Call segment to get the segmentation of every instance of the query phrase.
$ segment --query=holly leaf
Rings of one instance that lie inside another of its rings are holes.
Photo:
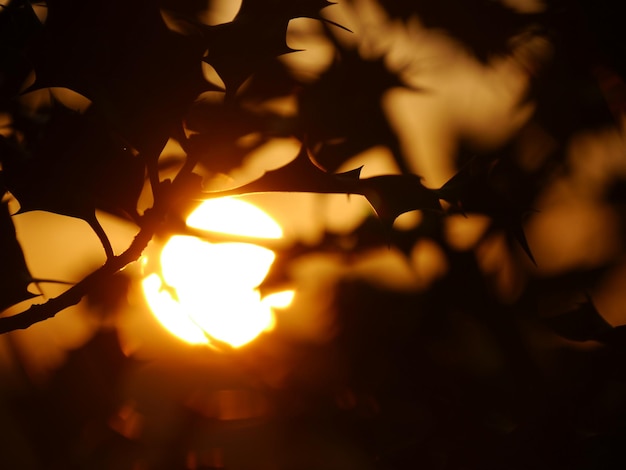
[[[614,333],[615,328],[611,325],[601,316],[593,302],[592,298],[587,293],[585,301],[579,303],[576,308],[564,313],[545,319],[546,324],[554,331],[562,337],[575,341],[585,341],[592,340],[604,342]]]
[[[301,81],[293,75],[291,68],[280,60],[271,60],[256,69],[254,73],[248,80],[245,87],[241,89],[237,95],[239,101],[256,107],[260,107],[276,98],[282,98],[288,96],[296,96],[303,91],[303,87]]]
[[[489,216],[497,227],[502,229],[517,241],[531,261],[536,264],[535,260],[523,230],[523,218],[532,211],[526,204],[526,194],[522,186],[524,182],[519,175],[510,171],[503,162],[504,158],[498,158],[474,156],[449,180],[440,188],[436,192],[440,198],[452,204],[451,212],[472,213],[477,213]]]
[[[205,193],[211,197],[219,197],[230,195],[271,192],[301,192],[324,193],[351,193],[354,186],[354,182],[358,180],[360,169],[349,173],[336,175],[327,172],[315,164],[310,157],[306,147],[302,146],[297,156],[289,163],[275,170],[268,171],[261,177],[240,187],[230,190],[211,193]]]
[[[206,169],[215,173],[227,173],[234,168],[240,166],[247,155],[265,143],[272,137],[284,137],[289,136],[294,125],[289,118],[274,114],[266,113],[256,113],[242,107],[235,103],[216,104],[205,102],[199,102],[192,107],[186,118],[186,128],[191,132],[184,149]],[[259,133],[260,137],[248,144],[242,144],[241,139],[246,136]]]
[[[383,175],[359,180],[359,193],[366,197],[385,226],[390,228],[397,217],[404,213],[416,210],[428,210],[438,212],[442,211],[439,197],[435,191],[422,185],[420,176],[412,174],[404,175]]]
[[[29,41],[40,31],[41,25],[29,2],[22,0],[18,0],[9,3],[0,5],[0,109],[18,93],[30,70],[30,65],[24,55],[24,50]]]
[[[3,139],[2,172],[6,186],[20,203],[19,213],[36,210],[42,210],[87,220],[97,207],[122,211],[131,214],[135,211],[135,205],[144,180],[144,165],[124,140],[106,127],[106,123],[90,108],[83,114],[67,108],[53,99],[51,108],[41,117],[48,121],[29,130],[34,134],[27,136],[22,145],[7,138]]]
[[[325,168],[336,169],[348,159],[370,148],[381,145],[389,148],[396,157],[399,167],[405,171],[405,164],[400,156],[400,148],[396,134],[391,128],[388,120],[381,106],[383,96],[389,89],[407,86],[398,75],[387,68],[384,56],[377,59],[364,60],[357,51],[343,48],[335,62],[315,83],[307,87],[299,96],[298,106],[300,110],[302,132],[311,148],[316,148],[315,157]]]
[[[143,0],[128,2],[121,0],[49,0],[47,17],[41,34],[29,53],[35,69],[36,80],[31,89],[51,87],[65,87],[75,91],[92,100],[98,110],[117,131],[139,151],[157,157],[172,131],[188,107],[201,92],[212,89],[203,76],[201,59],[204,52],[204,45],[192,37],[168,29],[161,15],[158,2]]]
[[[205,27],[205,34],[209,49],[208,56],[203,60],[213,66],[224,83],[227,93],[234,94],[247,78],[264,62],[280,55],[297,51],[287,46],[286,39],[287,22],[276,24],[276,19],[271,18],[266,24],[250,21],[246,18],[237,17],[233,22],[229,23]]]
[[[105,123],[90,108],[83,114],[68,109],[54,100],[45,124],[26,128],[33,134],[26,136],[22,144],[11,138],[0,138],[0,160],[2,164],[2,177],[6,187],[20,203],[19,213],[36,210],[41,210],[83,219],[89,223],[101,240],[108,254],[112,255],[110,245],[95,216],[96,208],[101,208],[132,219],[136,218],[136,203],[144,183],[145,164],[132,150],[124,140],[106,128]]]
[[[7,202],[0,202],[0,312],[19,302],[38,296],[28,291],[28,286],[33,280],[26,263],[22,249],[16,237],[16,233],[8,207]]]
[[[296,192],[358,194],[365,196],[385,226],[391,226],[396,218],[403,213],[414,210],[424,210],[441,211],[439,198],[436,192],[423,186],[418,175],[384,175],[361,179],[360,174],[361,168],[342,173],[330,173],[317,166],[310,157],[307,149],[303,146],[299,154],[288,164],[276,170],[266,172],[263,176],[252,182],[235,189],[210,193],[205,193],[205,197],[218,197],[267,192]]]
[[[243,0],[240,9],[232,22],[222,24],[202,27],[208,47],[208,56],[203,60],[213,66],[225,84],[227,93],[234,94],[244,81],[263,65],[278,56],[297,51],[286,44],[287,25],[291,19],[305,17],[328,21],[320,16],[320,10],[333,3],[322,0],[272,0],[265,2],[259,2],[255,0]]]

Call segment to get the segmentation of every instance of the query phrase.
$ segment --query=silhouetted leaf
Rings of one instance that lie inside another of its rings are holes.
[[[24,54],[26,46],[41,29],[41,25],[29,2],[25,0],[16,0],[0,6],[0,109],[18,93],[31,67]]]
[[[36,81],[32,88],[65,87],[78,92],[93,101],[101,114],[139,151],[156,158],[165,144],[175,124],[198,94],[212,88],[203,78],[201,60],[204,49],[201,43],[167,28],[161,16],[158,3],[150,0],[127,2],[123,0],[97,0],[85,2],[78,0],[52,0],[48,3],[48,13],[40,39],[33,46],[31,54],[36,74]]]
[[[562,337],[576,341],[585,341],[592,340],[604,342],[614,332],[614,328],[601,316],[593,302],[591,297],[587,294],[585,302],[580,302],[576,308],[565,313],[550,317],[545,320],[549,327]]]
[[[360,179],[360,168],[342,173],[332,174],[318,167],[311,159],[306,148],[303,146],[297,157],[288,164],[276,170],[266,172],[263,176],[252,182],[235,189],[205,194],[209,197],[218,197],[244,194],[270,192],[299,192],[359,194],[365,196],[376,212],[383,224],[390,227],[395,219],[401,214],[413,210],[425,210],[441,211],[439,197],[436,192],[423,186],[418,175],[384,175]]]
[[[3,202],[0,205],[0,311],[1,311],[16,303],[38,296],[28,291],[27,287],[33,280],[27,267],[21,247],[16,237],[15,229],[9,212],[7,203]]]
[[[422,185],[420,176],[410,174],[408,175],[383,175],[359,180],[359,194],[363,194],[368,200],[383,223],[390,227],[398,216],[404,213],[415,210],[422,210],[441,211],[441,206],[436,192]]]
[[[222,104],[216,104],[199,102],[192,107],[185,120],[186,127],[191,133],[184,149],[207,170],[213,173],[227,173],[234,168],[240,166],[244,158],[251,152],[265,143],[272,137],[283,137],[290,136],[295,128],[290,119],[275,114],[254,112],[244,108],[234,102]],[[253,140],[246,145],[241,143],[241,139],[247,136],[254,136]]]
[[[208,55],[204,60],[215,68],[225,84],[227,93],[234,94],[244,81],[266,62],[280,55],[296,51],[287,45],[286,40],[287,25],[291,19],[304,17],[322,19],[318,11],[333,3],[322,0],[273,0],[261,3],[254,0],[243,0],[239,11],[232,22],[211,26],[203,26],[208,46]]]
[[[358,173],[346,178],[326,172],[312,161],[306,148],[303,146],[296,158],[286,165],[275,170],[269,171],[256,180],[235,189],[206,194],[212,197],[219,197],[229,195],[270,192],[298,192],[331,193],[353,192],[349,190],[358,178]]]
[[[229,23],[206,27],[206,34],[209,47],[209,54],[204,60],[215,68],[225,84],[228,93],[234,93],[239,87],[263,62],[280,55],[296,51],[286,45],[286,38],[287,21],[279,29],[272,24],[259,23],[257,27],[253,21],[249,23],[237,17],[233,22]],[[254,39],[246,34],[251,32],[252,25],[256,26]]]
[[[495,158],[491,157],[474,157],[440,188],[436,191],[440,198],[452,204],[452,211],[458,211],[464,213],[477,213],[486,215],[492,218],[497,227],[501,228],[518,242],[532,262],[536,263],[523,230],[523,218],[532,211],[526,204],[528,188],[523,188],[524,181],[516,174],[506,172],[510,169],[499,170],[505,166],[503,162],[506,157]]]
[[[299,93],[303,87],[301,80],[294,76],[292,71],[282,60],[270,60],[264,65],[258,67],[255,72],[248,80],[245,87],[239,90],[237,97],[242,103],[257,105],[261,105],[275,98],[291,97]]]
[[[40,134],[22,145],[7,138],[3,139],[2,172],[6,187],[20,202],[19,212],[42,210],[89,220],[97,207],[134,214],[136,202],[144,180],[144,167],[142,161],[134,155],[131,148],[118,136],[107,129],[101,119],[89,110],[83,114],[70,110],[54,100],[46,121],[38,130]]]
[[[137,200],[143,186],[145,169],[143,161],[135,155],[125,141],[107,129],[101,119],[89,110],[83,114],[72,111],[53,100],[47,121],[31,130],[38,130],[38,135],[34,135],[22,145],[12,138],[0,138],[1,151],[2,175],[6,187],[20,203],[19,213],[40,210],[80,218],[88,222],[100,238],[108,254],[112,254],[106,237],[95,216],[96,207],[135,219]]]
[[[313,84],[305,88],[299,96],[300,118],[303,131],[310,146],[315,149],[315,157],[326,169],[335,170],[349,158],[372,147],[381,145],[390,149],[394,155],[400,168],[405,170],[405,163],[399,155],[400,151],[396,135],[391,129],[381,105],[384,93],[393,88],[406,86],[398,76],[387,68],[384,56],[374,60],[364,60],[357,51],[345,48],[340,50],[337,58],[331,67]]]

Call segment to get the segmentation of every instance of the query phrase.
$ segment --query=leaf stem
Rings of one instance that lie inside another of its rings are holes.
[[[114,257],[114,252],[108,236],[95,215],[87,221],[90,226],[97,236],[101,243],[104,249],[106,256],[107,260]]]

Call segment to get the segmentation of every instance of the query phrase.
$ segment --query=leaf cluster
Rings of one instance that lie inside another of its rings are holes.
[[[542,182],[554,172],[554,160],[530,173],[518,164],[515,141],[494,153],[461,152],[459,172],[440,188],[425,187],[420,176],[410,173],[397,138],[380,107],[381,96],[390,89],[405,86],[398,75],[387,70],[383,59],[367,60],[333,39],[332,28],[348,29],[325,18],[321,12],[333,4],[317,0],[288,1],[276,0],[267,5],[244,0],[232,22],[210,26],[199,21],[197,6],[159,5],[155,2],[46,2],[44,22],[38,18],[31,3],[21,0],[2,8],[2,107],[9,119],[7,130],[0,138],[2,191],[19,202],[19,213],[40,210],[86,220],[101,241],[110,265],[117,258],[95,214],[102,209],[134,222],[146,239],[165,229],[166,221],[179,220],[197,199],[262,192],[298,192],[360,194],[369,201],[384,230],[383,245],[403,239],[402,250],[407,253],[424,228],[404,235],[393,228],[394,221],[405,212],[426,211],[439,228],[449,214],[483,214],[490,217],[492,230],[501,231],[518,243],[531,261],[536,262],[522,229]],[[501,28],[485,39],[471,31],[472,21],[459,23],[433,6],[400,2],[387,6],[392,15],[420,14],[426,25],[442,27],[469,45],[481,60],[507,51],[507,39],[538,21],[538,16],[518,14],[504,7],[476,1],[471,8],[486,9]],[[307,17],[321,21],[337,51],[333,64],[313,84],[300,83],[279,61],[280,56],[297,52],[286,44],[286,33],[290,20]],[[210,193],[203,190],[198,177],[225,173],[241,164],[251,152],[275,137],[294,137],[301,141],[301,149],[291,162],[241,187]],[[3,306],[34,296],[27,288],[31,280],[9,217],[5,217],[2,243],[9,259],[4,268],[7,287],[18,281],[18,290],[3,288]],[[362,178],[359,167],[341,174],[334,171],[351,157],[380,144],[390,149],[402,173]],[[296,93],[299,111],[295,116],[280,115],[249,104]],[[182,166],[173,181],[161,177],[169,162],[160,157],[168,141],[177,141],[184,151]],[[87,98],[89,105],[83,111],[73,110],[55,96],[54,87],[68,89]],[[27,109],[21,97],[48,90],[47,105]],[[147,184],[155,206],[141,214],[138,210],[139,197]],[[225,88],[206,80],[202,63],[212,66]],[[206,92],[222,93],[222,101],[201,99]],[[252,145],[240,146],[241,139],[252,134],[259,136]],[[174,19],[178,27],[172,30],[167,18]],[[138,258],[141,248],[125,261]],[[428,230],[441,238],[441,230]],[[36,78],[28,85],[28,73]]]

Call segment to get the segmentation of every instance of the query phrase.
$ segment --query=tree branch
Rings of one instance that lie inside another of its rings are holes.
[[[144,213],[140,230],[126,250],[118,256],[110,256],[104,264],[62,294],[41,304],[34,304],[26,310],[12,316],[0,318],[0,334],[27,328],[34,324],[53,317],[61,311],[79,303],[90,290],[133,262],[138,260],[149,243],[168,220],[168,214],[174,209],[181,206],[200,195],[200,177],[192,172],[196,161],[189,157],[187,162],[172,181],[158,182],[158,197],[154,193],[155,200],[154,205]]]
[[[139,232],[126,250],[121,254],[108,259],[106,263],[59,296],[50,299],[43,304],[36,304],[24,311],[12,316],[0,318],[0,334],[20,329],[25,329],[34,324],[53,317],[62,310],[79,303],[84,296],[96,285],[103,282],[108,278],[139,258],[148,244],[155,234],[162,219],[160,218],[152,217]]]

